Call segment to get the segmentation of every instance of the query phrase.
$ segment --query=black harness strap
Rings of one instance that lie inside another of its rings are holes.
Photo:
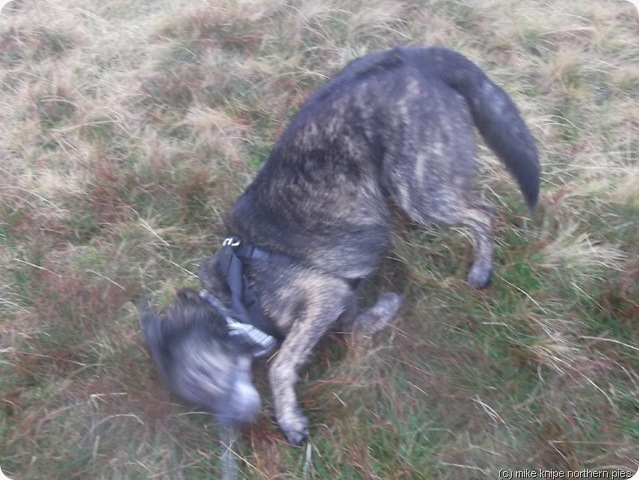
[[[244,273],[242,262],[238,253],[242,253],[243,258],[260,258],[258,257],[245,257],[246,251],[235,251],[240,245],[239,240],[231,237],[225,241],[219,253],[218,273],[225,279],[231,294],[231,304],[229,310],[231,317],[241,323],[251,325],[280,341],[284,338],[269,319],[264,315],[258,299],[250,288],[248,279]],[[269,255],[268,253],[255,247],[249,247],[253,249],[252,254],[259,250],[258,255]]]
[[[264,314],[258,299],[251,289],[248,279],[244,273],[242,260],[252,259],[261,260],[273,260],[287,264],[291,263],[293,259],[283,254],[275,252],[270,252],[256,246],[243,242],[237,237],[228,237],[224,241],[218,257],[218,272],[227,284],[231,295],[231,304],[228,310],[229,316],[234,320],[242,324],[251,326],[281,342],[283,337],[273,324]],[[362,281],[360,277],[353,279],[345,279],[355,291]]]
[[[293,259],[286,255],[276,252],[270,252],[253,245],[247,244],[236,237],[229,237],[228,241],[234,245],[235,245],[234,250],[237,256],[241,259],[254,259],[265,260],[269,259],[278,261],[282,263],[290,263]],[[362,284],[363,278],[343,278],[343,280],[347,282],[354,291]],[[309,267],[316,270],[316,267]],[[303,263],[299,261],[295,263]]]

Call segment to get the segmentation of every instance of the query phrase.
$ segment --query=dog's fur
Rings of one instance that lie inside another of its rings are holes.
[[[308,436],[308,422],[298,406],[294,389],[298,370],[322,335],[338,323],[370,335],[392,319],[401,305],[401,297],[392,293],[382,295],[373,307],[363,312],[357,308],[357,280],[373,274],[388,246],[392,224],[390,203],[394,203],[417,223],[458,224],[470,228],[475,238],[475,258],[466,281],[472,286],[482,288],[489,283],[492,270],[492,209],[473,197],[473,178],[477,168],[473,124],[518,182],[531,210],[538,199],[540,168],[534,141],[512,100],[475,65],[458,53],[442,48],[401,48],[356,59],[307,100],[275,145],[267,162],[233,208],[228,221],[229,233],[263,249],[282,254],[277,261],[261,258],[246,260],[244,268],[264,312],[286,338],[271,363],[269,374],[277,420],[289,441],[299,446]],[[213,409],[223,421],[231,424],[248,421],[256,415],[260,405],[250,380],[250,356],[229,344],[218,312],[192,292],[181,292],[161,323],[155,314],[145,313],[143,323],[152,352],[169,383],[184,398]],[[204,261],[198,274],[203,287],[226,303],[229,296],[213,257]]]

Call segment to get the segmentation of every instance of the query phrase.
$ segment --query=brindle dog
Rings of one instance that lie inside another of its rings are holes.
[[[278,140],[263,168],[232,208],[227,224],[232,244],[255,246],[257,254],[241,256],[243,280],[257,298],[262,311],[280,337],[279,351],[270,361],[269,376],[277,421],[291,444],[302,445],[309,433],[309,423],[300,410],[294,389],[298,372],[316,343],[327,331],[338,324],[368,335],[383,327],[396,315],[403,299],[394,293],[383,294],[372,308],[362,311],[357,306],[358,283],[375,271],[388,247],[392,225],[391,204],[395,204],[415,222],[466,226],[474,233],[475,257],[466,281],[473,287],[482,288],[489,284],[492,270],[492,207],[483,204],[474,196],[473,179],[477,170],[474,125],[517,181],[529,207],[534,210],[538,197],[540,168],[535,142],[512,100],[475,65],[460,54],[444,48],[401,48],[373,53],[352,62],[308,99]],[[152,354],[165,377],[180,396],[214,411],[224,424],[234,426],[252,420],[259,411],[259,398],[250,378],[255,350],[245,336],[239,343],[231,307],[234,295],[227,277],[228,244],[219,254],[204,261],[199,271],[203,292],[182,291],[162,318],[145,309],[142,321]]]

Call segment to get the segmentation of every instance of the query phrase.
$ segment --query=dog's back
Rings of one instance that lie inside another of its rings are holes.
[[[397,48],[391,51],[371,54],[353,62],[309,98],[278,141],[265,165],[233,209],[230,224],[232,233],[271,250],[281,252],[345,278],[364,277],[374,270],[387,245],[390,223],[388,201],[389,196],[416,221],[467,225],[478,207],[472,198],[476,148],[472,125],[477,126],[488,144],[502,160],[517,180],[530,207],[536,205],[539,182],[539,167],[534,140],[509,97],[476,66],[458,53],[442,48]],[[483,229],[486,219],[482,218],[476,229]]]

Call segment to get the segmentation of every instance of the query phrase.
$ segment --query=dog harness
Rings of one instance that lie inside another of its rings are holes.
[[[265,333],[252,325],[242,323],[233,318],[219,300],[211,293],[205,290],[201,290],[199,296],[217,310],[227,314],[224,318],[229,329],[229,336],[238,340],[244,345],[248,345],[254,358],[261,358],[272,352],[276,347],[279,342],[276,338]]]
[[[254,357],[259,358],[267,355],[272,352],[281,341],[282,337],[273,324],[264,314],[257,298],[250,287],[248,279],[244,273],[242,259],[267,259],[279,255],[242,242],[238,237],[229,237],[224,240],[222,248],[219,253],[217,266],[219,275],[223,278],[229,289],[231,296],[230,308],[226,308],[219,299],[205,289],[200,292],[200,297],[216,309],[224,313],[230,336],[235,338],[250,348]]]
[[[219,252],[217,265],[218,273],[228,286],[231,296],[231,307],[225,307],[219,299],[204,289],[198,295],[213,307],[224,314],[230,335],[250,348],[255,358],[263,357],[272,352],[284,338],[270,320],[264,315],[258,299],[250,287],[248,279],[244,273],[242,260],[254,259],[261,260],[273,260],[288,264],[292,261],[291,257],[280,253],[267,251],[261,248],[242,241],[239,237],[232,236],[225,239]],[[362,282],[363,278],[345,279],[354,291]]]

